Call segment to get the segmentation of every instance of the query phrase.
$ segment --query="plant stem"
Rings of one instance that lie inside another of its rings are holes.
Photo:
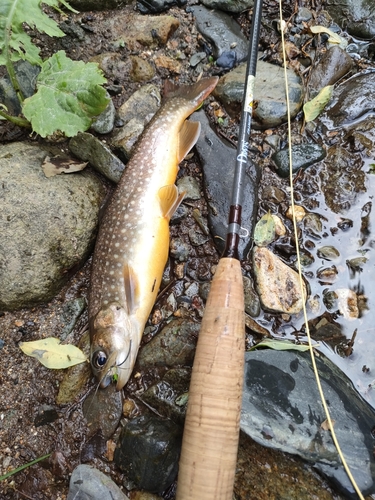
[[[50,453],[49,453],[34,460],[15,469],[9,472],[4,475],[0,476],[0,481],[4,480],[9,477],[25,469],[26,468],[31,466],[46,458],[47,458],[52,454]]]
[[[27,120],[23,118],[10,115],[5,112],[0,110],[0,116],[17,125],[22,127],[31,128],[31,123]]]

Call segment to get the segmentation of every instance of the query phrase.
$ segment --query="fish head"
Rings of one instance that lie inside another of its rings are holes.
[[[90,325],[91,347],[90,359],[92,370],[99,382],[102,388],[107,387],[111,381],[116,381],[116,390],[121,390],[127,382],[132,372],[139,345],[139,340],[136,327],[126,310],[118,303],[112,303],[107,306],[102,308],[96,315]]]

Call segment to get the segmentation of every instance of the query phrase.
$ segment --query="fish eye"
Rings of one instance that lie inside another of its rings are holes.
[[[101,368],[106,364],[107,360],[107,356],[105,352],[102,351],[98,351],[94,354],[93,359],[93,364],[95,368],[99,369]]]

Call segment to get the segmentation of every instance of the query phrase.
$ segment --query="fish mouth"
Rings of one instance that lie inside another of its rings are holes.
[[[128,350],[123,360],[119,359],[122,353],[123,352],[113,352],[109,357],[107,363],[109,367],[107,371],[103,375],[100,381],[100,387],[105,388],[112,382],[116,382],[116,390],[118,391],[122,389],[128,380],[131,374],[133,366],[131,362],[131,354],[132,342],[130,341]]]

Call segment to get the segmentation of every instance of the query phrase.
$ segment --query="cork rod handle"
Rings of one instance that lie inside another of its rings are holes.
[[[240,262],[233,258],[222,258],[219,262],[211,287],[205,310],[198,341],[190,386],[180,463],[176,500],[232,500],[238,445],[244,362],[244,332],[245,334],[243,284]]]

